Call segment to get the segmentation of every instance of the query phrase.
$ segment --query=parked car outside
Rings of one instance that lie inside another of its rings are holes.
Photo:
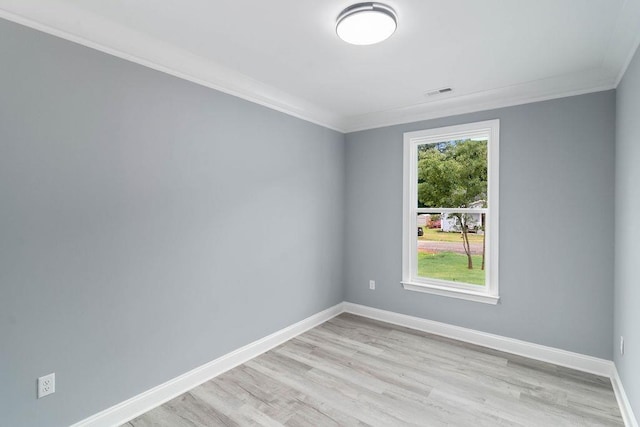
[[[427,224],[427,227],[430,229],[437,229],[441,228],[441,219],[433,220],[430,219]]]

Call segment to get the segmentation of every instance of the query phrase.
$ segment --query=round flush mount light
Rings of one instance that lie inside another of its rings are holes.
[[[354,4],[342,11],[337,20],[336,27],[336,32],[339,37],[346,42],[356,45],[369,45],[378,43],[390,37],[395,31],[397,27],[397,16],[394,10],[389,6],[379,3],[370,2]]]

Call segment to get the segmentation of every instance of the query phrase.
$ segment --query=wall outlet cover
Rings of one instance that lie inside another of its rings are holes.
[[[55,392],[55,373],[52,373],[39,378],[38,379],[38,398],[41,398]]]

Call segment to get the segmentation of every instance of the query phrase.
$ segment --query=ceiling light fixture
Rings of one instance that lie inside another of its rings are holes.
[[[397,16],[394,10],[389,6],[379,3],[368,2],[355,4],[343,10],[337,18],[336,28],[336,32],[339,37],[346,42],[356,45],[369,45],[378,43],[390,37],[395,31],[397,27]]]

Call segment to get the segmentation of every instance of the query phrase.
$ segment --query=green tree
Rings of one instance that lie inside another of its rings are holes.
[[[464,140],[462,141],[452,141],[435,144],[423,145],[419,147],[418,158],[418,199],[419,207],[446,208],[467,208],[480,205],[486,208],[487,190],[487,141]],[[468,235],[472,218],[469,214],[459,213],[451,213],[461,231],[464,249],[468,259],[468,269],[474,269]],[[483,257],[482,268],[484,268],[484,240],[483,243]],[[484,217],[480,225],[484,229]]]

